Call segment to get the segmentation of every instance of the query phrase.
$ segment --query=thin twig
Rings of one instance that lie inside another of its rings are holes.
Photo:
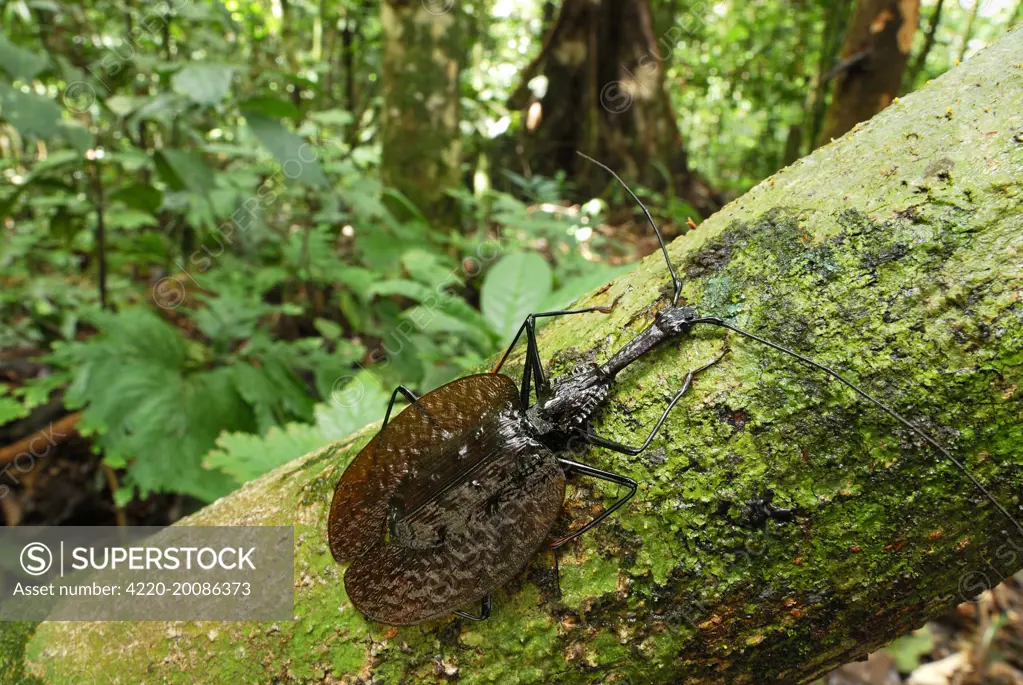
[[[36,446],[42,441],[52,447],[72,435],[74,427],[81,418],[81,412],[74,412],[63,417],[55,422],[51,423],[49,427],[36,432],[0,449],[0,465],[5,465],[12,462],[20,455],[29,455],[38,458]]]
[[[128,525],[127,518],[123,508],[116,504],[116,495],[119,488],[119,482],[116,473],[113,468],[104,463],[101,467],[111,494],[111,500],[114,504],[115,519],[118,526],[124,527]]]
[[[96,216],[96,244],[98,267],[99,295],[101,309],[107,309],[107,281],[106,240],[104,218],[104,193],[101,176],[101,168],[99,162],[95,160],[93,177],[94,197]]]

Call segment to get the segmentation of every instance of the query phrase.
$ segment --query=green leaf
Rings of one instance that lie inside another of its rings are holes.
[[[350,288],[359,299],[364,300],[369,299],[369,294],[372,284],[379,278],[379,274],[367,269],[359,267],[346,267],[335,274],[336,280]]]
[[[94,135],[84,127],[76,122],[65,121],[61,120],[58,125],[58,135],[63,138],[80,153],[83,153],[94,145]]]
[[[344,382],[336,385],[329,403],[317,405],[315,409],[316,423],[327,441],[342,439],[371,422],[382,419],[390,396],[390,390],[382,386],[375,376],[364,370],[354,374],[350,379],[340,378]]]
[[[233,383],[239,394],[254,410],[259,431],[263,432],[290,419],[300,418],[307,420],[311,418],[313,405],[313,401],[307,393],[304,386],[294,375],[282,359],[267,358],[261,355],[259,367],[246,363],[237,364],[231,367]],[[285,345],[281,342],[278,347]]]
[[[15,399],[10,397],[0,397],[0,426],[12,421],[28,416],[30,412],[22,403]]]
[[[461,276],[462,272],[453,265],[445,255],[421,248],[413,248],[402,255],[401,263],[412,278],[421,283],[437,288],[457,287],[464,286],[464,282]]]
[[[116,115],[120,117],[125,117],[138,109],[151,99],[147,96],[114,95],[105,100],[106,106]]]
[[[0,68],[7,72],[13,80],[30,81],[47,66],[48,58],[45,54],[39,54],[12,44],[4,34],[0,32]]]
[[[337,388],[336,396],[330,403],[315,405],[315,424],[292,423],[282,428],[272,426],[263,437],[245,433],[224,433],[216,441],[217,449],[209,453],[204,463],[207,468],[217,468],[243,483],[306,454],[332,441],[342,439],[371,422],[381,418],[390,396],[369,373],[362,371]]]
[[[247,482],[279,466],[308,453],[327,442],[322,433],[315,425],[292,423],[283,428],[272,426],[265,436],[239,432],[223,433],[216,440],[217,449],[209,453],[204,460],[204,467],[211,469],[219,469],[232,477],[240,484]]]
[[[69,374],[59,371],[48,375],[27,379],[24,384],[15,390],[14,394],[20,398],[23,405],[30,410],[47,402],[52,393],[68,384],[70,380]]]
[[[140,98],[142,102],[128,120],[130,126],[136,126],[142,121],[153,121],[168,126],[173,126],[179,118],[185,105],[185,97],[173,92],[163,92],[151,97]]]
[[[254,113],[273,119],[280,119],[284,118],[295,120],[299,119],[299,113],[298,109],[292,102],[279,98],[267,96],[260,96],[247,99],[239,104],[239,108],[244,112]]]
[[[900,638],[889,645],[885,650],[894,657],[897,670],[901,673],[911,673],[920,665],[922,657],[931,653],[934,647],[934,638],[927,625]]]
[[[117,190],[110,195],[111,201],[119,201],[133,209],[154,214],[160,209],[162,202],[162,193],[153,186],[146,184],[134,184]]]
[[[48,140],[57,134],[61,115],[59,107],[50,99],[28,92],[24,92],[8,84],[0,83],[0,115],[5,119],[24,136],[32,136]]]
[[[59,207],[55,213],[50,219],[49,226],[51,234],[56,237],[69,244],[80,231],[85,228],[84,218],[80,215],[73,213],[66,207]]]
[[[40,176],[44,172],[52,169],[56,169],[73,164],[81,164],[81,156],[75,152],[68,150],[60,150],[52,152],[44,159],[34,164],[28,180]]]
[[[156,152],[155,158],[157,169],[164,181],[175,190],[187,189],[192,192],[203,197],[207,196],[208,190],[214,186],[214,172],[207,164],[203,156],[195,152],[172,149],[164,149]]]
[[[324,111],[311,113],[309,119],[321,125],[342,127],[347,126],[353,122],[354,118],[352,114],[347,111],[339,109],[332,109]]]
[[[230,90],[233,76],[238,67],[225,65],[197,63],[187,65],[172,76],[172,85],[175,91],[187,97],[197,104],[205,106],[214,106],[223,100]]]
[[[116,208],[109,210],[106,214],[106,218],[107,222],[111,227],[131,230],[148,226],[155,226],[157,222],[156,218],[149,213],[129,208]]]
[[[552,273],[549,265],[539,254],[532,252],[516,252],[505,256],[486,272],[481,292],[481,309],[484,317],[503,342],[509,342],[529,314],[541,311],[541,304],[550,293],[552,286]]]
[[[314,147],[276,121],[257,112],[243,111],[250,131],[271,153],[281,166],[281,171],[285,179],[316,187],[327,187],[329,183],[318,161],[318,153]]]
[[[73,371],[74,379],[63,398],[69,408],[85,407],[81,428],[95,434],[94,443],[103,452],[108,463],[128,465],[126,485],[139,487],[143,495],[155,491],[182,492],[206,500],[225,494],[236,486],[225,474],[204,469],[200,462],[223,430],[254,430],[253,412],[235,389],[231,368],[189,372],[187,344],[175,328],[143,308],[128,308],[116,313],[98,312],[90,320],[100,332],[87,340],[54,345],[53,362]]]
[[[430,308],[423,306],[412,307],[402,312],[401,317],[412,323],[425,334],[435,336],[439,333],[449,333],[476,346],[482,353],[487,354],[496,351],[492,338],[484,321],[476,315],[475,320],[471,313],[475,312],[463,301],[453,300],[453,302],[461,302],[465,307],[464,311],[453,307],[443,308]]]
[[[431,296],[436,296],[436,290],[417,282],[403,279],[377,281],[369,287],[368,293],[369,297],[378,296],[401,296],[421,303]]]
[[[610,281],[617,276],[631,270],[635,265],[630,264],[612,268],[600,266],[582,275],[567,280],[544,300],[541,308],[545,311],[550,311],[564,309],[583,296]]]
[[[314,319],[314,325],[318,332],[325,338],[332,341],[340,339],[343,333],[342,327],[337,323],[328,319],[320,318]]]

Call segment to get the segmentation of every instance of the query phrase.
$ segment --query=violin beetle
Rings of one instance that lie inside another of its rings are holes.
[[[689,391],[695,377],[722,357],[689,372],[640,445],[625,445],[594,434],[588,426],[606,399],[617,375],[639,358],[668,342],[682,339],[698,326],[718,326],[771,348],[833,378],[910,431],[955,465],[1022,535],[1023,527],[960,462],[930,435],[831,368],[715,316],[702,316],[694,306],[679,304],[682,283],[669,257],[663,236],[646,207],[611,168],[579,153],[611,174],[639,204],[657,237],[674,288],[670,303],[657,312],[652,322],[602,364],[589,364],[568,375],[547,378],[536,343],[536,323],[539,319],[612,310],[614,304],[531,314],[491,372],[458,379],[420,397],[402,385],[393,392],[380,430],[345,469],[335,488],[328,519],[328,540],[335,561],[351,563],[344,575],[345,590],[356,609],[372,621],[398,626],[420,624],[452,613],[471,620],[485,620],[491,612],[490,594],[518,574],[541,548],[557,548],[593,528],[628,502],[637,491],[637,481],[563,457],[589,445],[637,456],[649,446],[677,402]],[[566,477],[573,473],[614,483],[625,490],[615,502],[559,539],[550,539],[564,504]],[[499,371],[523,335],[527,343],[520,385]],[[410,403],[391,421],[392,409],[400,394]],[[478,615],[464,610],[481,602]]]

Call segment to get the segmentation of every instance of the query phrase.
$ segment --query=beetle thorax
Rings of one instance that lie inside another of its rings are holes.
[[[611,383],[613,379],[605,374],[594,364],[577,367],[575,371],[551,380],[549,391],[527,412],[534,426],[542,434],[552,432],[567,432],[573,429],[584,427],[590,418],[607,397]]]

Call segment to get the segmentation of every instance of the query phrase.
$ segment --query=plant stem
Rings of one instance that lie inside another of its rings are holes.
[[[101,168],[98,161],[94,161],[93,168],[93,180],[94,200],[96,215],[96,247],[98,266],[98,276],[100,305],[103,310],[108,308],[107,288],[106,237],[104,218],[104,192],[101,175]]]

